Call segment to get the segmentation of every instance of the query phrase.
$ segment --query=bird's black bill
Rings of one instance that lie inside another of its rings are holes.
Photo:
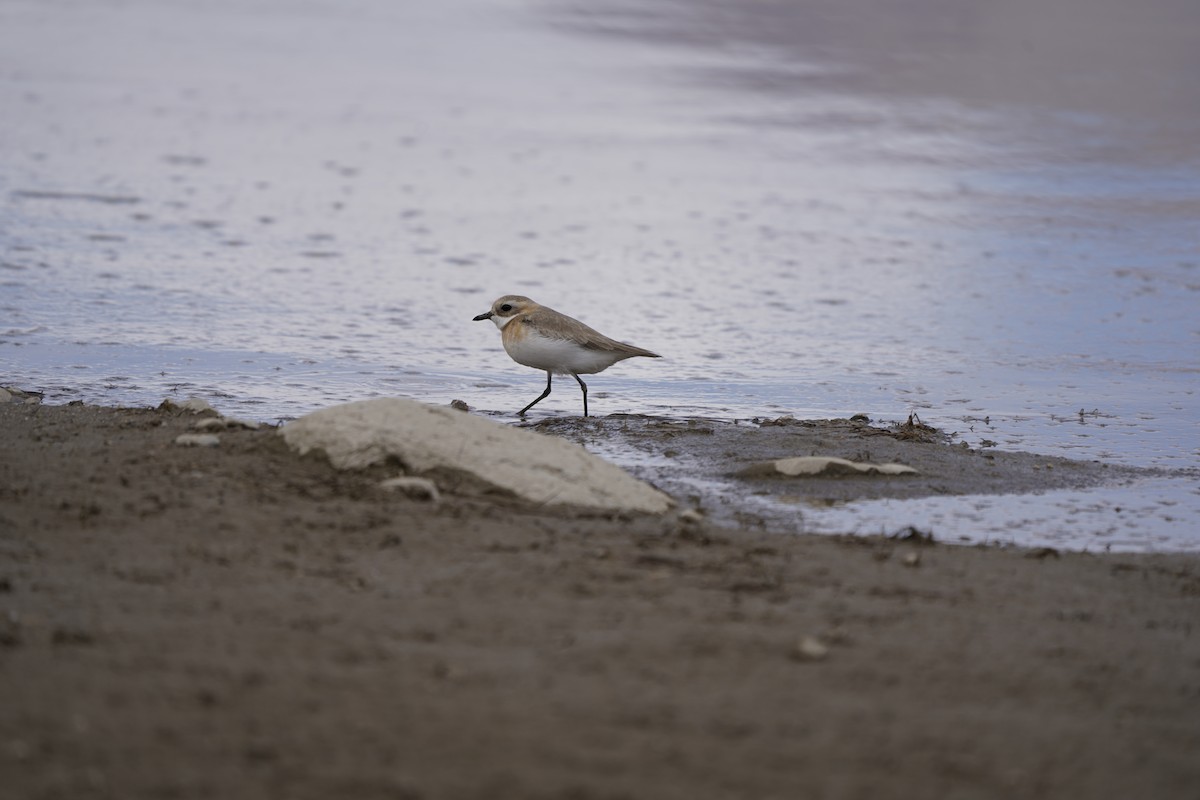
[[[480,321],[489,319],[493,317],[493,313],[489,311],[474,317],[472,321]]]

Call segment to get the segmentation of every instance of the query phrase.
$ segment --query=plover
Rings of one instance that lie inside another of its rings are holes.
[[[474,321],[492,320],[501,331],[503,346],[512,359],[520,364],[547,371],[547,386],[542,394],[518,412],[522,417],[531,408],[550,394],[553,374],[571,375],[579,384],[583,393],[584,416],[588,417],[587,384],[578,376],[600,372],[619,361],[636,356],[659,358],[659,354],[606,337],[580,321],[538,304],[526,296],[507,295],[495,300],[490,311],[474,317]]]

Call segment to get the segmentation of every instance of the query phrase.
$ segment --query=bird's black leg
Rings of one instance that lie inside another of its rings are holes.
[[[528,410],[546,397],[551,393],[552,373],[547,370],[547,385],[545,391],[538,397],[518,412],[518,416],[524,416]]]
[[[581,387],[583,395],[584,417],[588,417],[587,387],[586,383],[576,374],[572,374]]]

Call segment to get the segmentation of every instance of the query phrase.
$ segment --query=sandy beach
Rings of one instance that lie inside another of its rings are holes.
[[[0,415],[0,780],[8,797],[576,798],[913,797],[1193,797],[1200,780],[1200,557],[1193,555],[1104,555],[932,544],[900,539],[801,536],[715,526],[670,515],[619,519],[541,511],[464,492],[431,504],[378,490],[382,469],[337,473],[321,457],[293,455],[272,428],[225,431],[217,448],[185,448],[173,442],[195,422],[191,415],[161,410],[9,404]]]
[[[143,0],[0,4],[0,382],[30,394],[0,392],[0,800],[314,800],[1080,798],[1196,799],[1200,794],[1200,315],[1200,47],[1200,4],[1166,0],[740,2],[736,0],[457,0],[439,3]],[[506,464],[506,442],[541,433],[585,464],[536,501],[395,456],[359,471],[336,470],[318,449],[301,457],[274,424],[374,402],[415,406],[454,431],[504,428],[455,440],[458,464]],[[514,362],[481,314],[507,293],[527,295],[613,337],[659,353],[589,376],[590,419],[569,376],[522,421],[515,414],[545,388],[546,374]],[[895,465],[891,475],[782,476],[766,464],[817,457]],[[625,501],[643,491],[647,513],[554,507],[565,496]],[[196,397],[254,424],[240,427],[159,402]]]

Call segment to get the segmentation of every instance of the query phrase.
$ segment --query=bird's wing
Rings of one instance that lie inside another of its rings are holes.
[[[653,352],[615,340],[602,334],[576,319],[544,307],[539,307],[527,315],[522,322],[533,326],[540,334],[553,338],[569,340],[587,349],[618,353],[629,356],[660,357]]]

